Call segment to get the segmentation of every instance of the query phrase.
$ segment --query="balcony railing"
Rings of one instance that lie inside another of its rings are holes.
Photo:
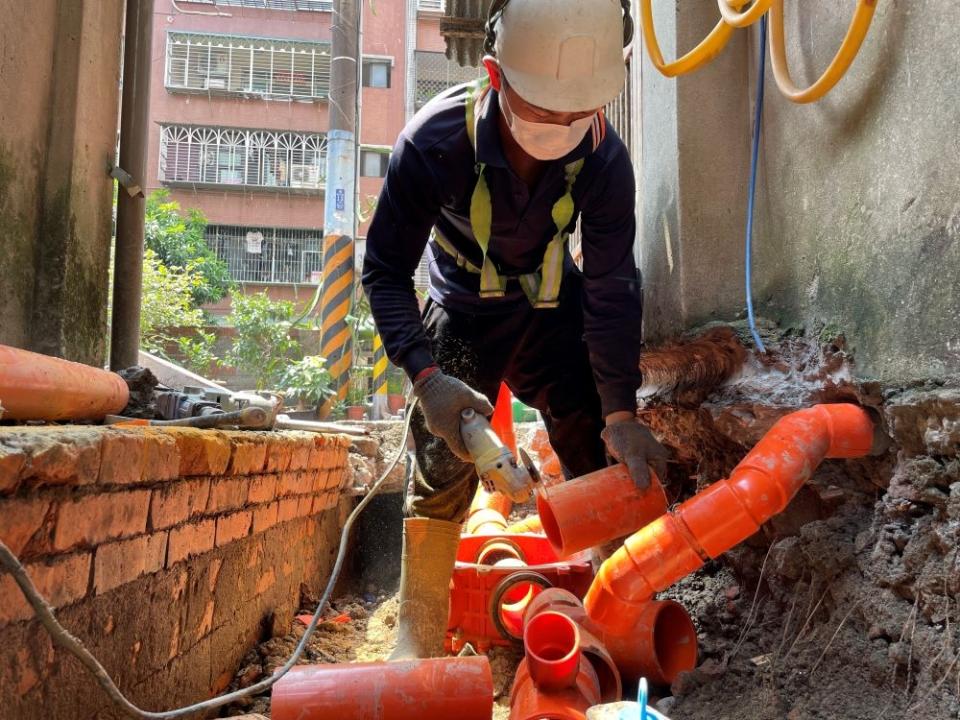
[[[209,245],[228,266],[232,279],[238,283],[293,284],[317,285],[321,281],[323,234],[321,230],[267,227],[245,227],[222,225],[207,225],[206,238]]]
[[[170,91],[210,93],[301,100],[325,99],[328,95],[330,76],[330,44],[326,42],[306,42],[264,38],[171,32],[167,38],[165,86]]]
[[[331,12],[333,8],[333,0],[185,0],[186,2],[231,7],[243,7],[261,9],[270,9],[274,10]]]
[[[446,0],[417,0],[417,9],[421,12],[428,12],[441,13],[445,11]]]
[[[159,180],[167,185],[210,186],[241,189],[246,188],[303,192],[318,192],[324,187],[326,167],[326,138],[323,134],[268,131],[177,125],[163,125],[161,131]]]
[[[431,99],[445,90],[456,85],[477,79],[482,71],[477,68],[471,67],[461,67],[458,63],[448,60],[443,52],[415,51],[415,109],[419,110]]]

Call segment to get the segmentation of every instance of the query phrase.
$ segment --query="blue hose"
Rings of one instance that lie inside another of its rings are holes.
[[[756,96],[756,104],[752,140],[752,147],[747,210],[745,248],[745,271],[746,299],[749,325],[755,344],[762,353],[767,352],[760,338],[756,325],[752,296],[752,251],[754,204],[764,95],[768,15],[761,17],[760,30],[760,43],[758,65],[758,80]]]

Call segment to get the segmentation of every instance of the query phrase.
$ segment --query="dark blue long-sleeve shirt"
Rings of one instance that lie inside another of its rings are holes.
[[[429,254],[430,296],[444,308],[478,314],[507,312],[528,301],[517,280],[509,280],[505,297],[492,299],[479,296],[479,275],[466,271],[429,237],[433,226],[478,268],[483,258],[470,226],[470,201],[477,182],[477,162],[484,163],[493,206],[492,230],[488,253],[501,275],[514,276],[535,271],[542,263],[546,246],[555,233],[551,210],[565,192],[564,167],[575,160],[586,158],[572,191],[576,211],[569,231],[580,215],[582,226],[584,333],[604,413],[635,409],[635,394],[640,382],[641,299],[632,248],[635,236],[635,181],[628,151],[609,123],[597,149],[590,131],[578,148],[564,158],[549,164],[533,191],[510,168],[503,151],[498,128],[498,97],[492,89],[478,112],[476,154],[466,131],[467,86],[459,86],[434,99],[413,118],[397,140],[367,239],[362,281],[388,356],[412,377],[434,362],[421,319],[412,278],[426,248]],[[567,254],[564,273],[579,272]]]

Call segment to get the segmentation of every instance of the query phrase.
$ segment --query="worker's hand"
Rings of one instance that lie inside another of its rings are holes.
[[[495,410],[485,396],[471,388],[459,379],[445,374],[437,369],[417,379],[413,387],[414,393],[418,399],[424,416],[427,428],[432,434],[443,439],[458,458],[471,463],[472,459],[462,439],[460,427],[461,413],[464,409],[471,408],[488,418]]]
[[[655,438],[648,428],[632,419],[611,423],[602,431],[601,436],[610,455],[616,460],[627,465],[632,478],[639,489],[646,490],[650,485],[649,466],[653,468],[661,481],[666,478],[666,463],[668,455],[667,451]]]

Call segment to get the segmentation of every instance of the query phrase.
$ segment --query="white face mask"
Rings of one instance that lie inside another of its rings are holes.
[[[573,151],[582,141],[593,122],[595,116],[591,115],[577,120],[568,126],[533,122],[518,117],[509,106],[505,92],[499,92],[500,107],[512,135],[523,150],[536,159],[544,161],[556,160]]]

